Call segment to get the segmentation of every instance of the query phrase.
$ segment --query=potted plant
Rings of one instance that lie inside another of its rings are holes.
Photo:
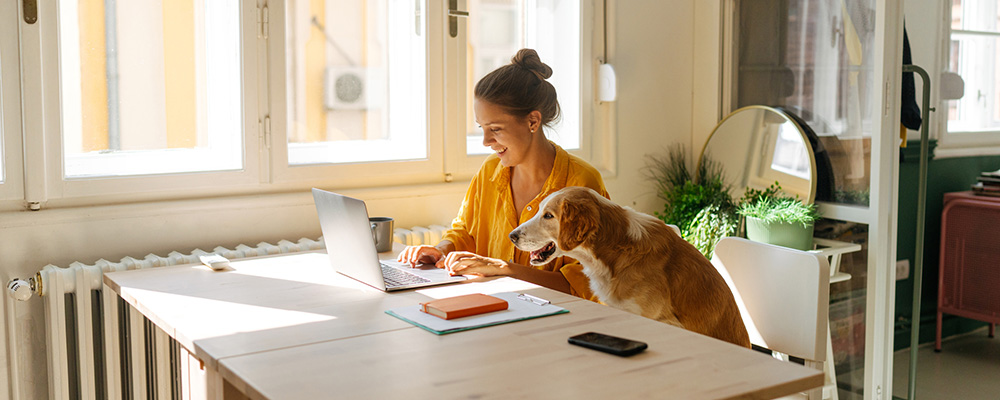
[[[697,248],[705,257],[711,258],[715,245],[721,237],[734,235],[738,227],[739,217],[736,213],[736,205],[729,193],[729,189],[724,183],[721,164],[706,159],[699,165],[695,176],[688,168],[683,147],[677,145],[670,149],[665,156],[648,156],[647,173],[657,184],[659,197],[664,200],[664,208],[662,212],[654,212],[655,216],[666,223],[676,225],[681,231],[681,236]]]
[[[800,199],[781,195],[780,186],[777,182],[763,191],[748,188],[738,208],[738,214],[744,217],[746,222],[746,236],[750,240],[778,245],[803,250],[812,250],[812,241],[815,221],[821,217],[814,204],[805,204]]]

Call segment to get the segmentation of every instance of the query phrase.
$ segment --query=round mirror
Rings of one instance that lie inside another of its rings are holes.
[[[729,186],[731,196],[737,200],[741,198],[747,188],[765,189],[777,181],[783,192],[799,198],[807,204],[813,203],[816,195],[817,165],[810,139],[793,117],[782,110],[763,106],[748,106],[735,111],[722,120],[713,131],[700,155],[699,166],[716,165],[721,171],[724,182]]]

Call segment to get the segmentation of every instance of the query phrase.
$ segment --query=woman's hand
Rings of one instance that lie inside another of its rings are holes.
[[[405,263],[409,263],[411,267],[415,267],[418,264],[436,264],[444,258],[444,253],[438,248],[434,246],[424,245],[419,245],[417,246],[408,246],[397,256],[397,262]],[[436,265],[440,268],[444,268],[440,265]]]
[[[458,251],[452,251],[444,259],[438,262],[438,267],[447,269],[451,275],[501,276],[511,275],[513,273],[507,262],[497,259],[481,256],[470,252]]]

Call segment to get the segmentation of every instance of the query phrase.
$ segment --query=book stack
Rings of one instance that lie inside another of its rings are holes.
[[[973,194],[989,196],[1000,197],[1000,170],[995,171],[982,172],[978,178],[976,183],[972,185]]]

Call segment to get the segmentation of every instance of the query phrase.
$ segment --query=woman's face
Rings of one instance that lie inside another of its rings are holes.
[[[477,124],[483,129],[483,145],[490,148],[498,155],[503,166],[508,167],[520,164],[532,149],[533,135],[539,134],[537,122],[531,122],[531,115],[526,118],[520,118],[508,113],[501,107],[489,102],[476,98],[474,102],[474,110]]]

